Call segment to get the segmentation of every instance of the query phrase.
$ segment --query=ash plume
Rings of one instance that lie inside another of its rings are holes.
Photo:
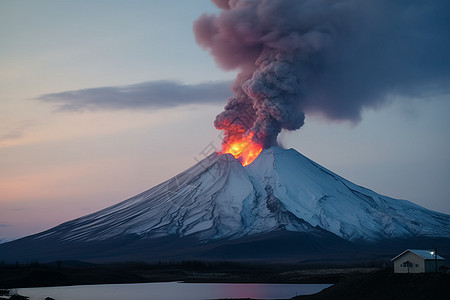
[[[450,81],[450,38],[450,22],[447,16],[450,11],[450,1],[443,0],[265,0],[212,0],[222,11],[217,15],[203,15],[194,24],[194,31],[197,43],[213,55],[217,64],[224,69],[239,71],[232,88],[234,94],[228,101],[223,112],[216,117],[215,127],[225,131],[225,141],[238,127],[238,132],[254,132],[253,140],[264,147],[275,145],[277,136],[282,129],[297,130],[304,124],[305,114],[319,113],[332,120],[347,120],[358,122],[364,109],[380,107],[396,96],[418,97],[447,92]]]

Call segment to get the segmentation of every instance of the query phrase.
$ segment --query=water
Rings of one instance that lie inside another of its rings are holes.
[[[299,295],[307,295],[316,293],[332,285],[330,284],[240,284],[218,283],[193,283],[171,282],[165,282],[161,283],[125,284],[95,285],[72,286],[56,287],[30,288],[22,288],[17,290],[19,294],[30,297],[30,300],[42,300],[49,296],[57,300],[78,300],[82,299],[97,300],[173,300],[181,299],[188,300],[231,298],[281,299],[287,299]]]

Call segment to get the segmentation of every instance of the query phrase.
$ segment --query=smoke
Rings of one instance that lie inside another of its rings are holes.
[[[450,85],[450,18],[446,17],[450,9],[450,1],[444,0],[234,0],[226,1],[214,0],[215,4],[222,9],[219,15],[203,15],[194,24],[194,31],[197,43],[213,55],[217,64],[225,70],[240,70],[232,88],[234,94],[228,101],[223,112],[217,116],[214,125],[221,130],[225,130],[225,140],[235,132],[254,132],[253,140],[264,147],[274,145],[278,134],[282,129],[297,130],[304,124],[305,114],[319,113],[332,120],[347,120],[358,122],[364,109],[380,107],[395,96],[424,97],[430,94],[447,92]]]

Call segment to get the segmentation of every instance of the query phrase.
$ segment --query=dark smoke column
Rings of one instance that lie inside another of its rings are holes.
[[[311,42],[320,45],[325,34],[320,28],[312,29],[306,24],[300,26],[297,13],[290,16],[285,15],[292,7],[293,1],[214,1],[223,11],[219,16],[209,15],[204,15],[195,22],[194,27],[197,42],[206,49],[210,50],[219,65],[227,70],[236,69],[240,70],[232,88],[234,96],[229,99],[224,111],[215,119],[215,127],[220,130],[225,130],[225,142],[231,136],[253,132],[253,141],[265,147],[275,146],[277,136],[282,129],[294,130],[300,128],[304,123],[304,114],[302,108],[303,88],[302,77],[296,69],[302,68],[302,62],[307,58]],[[291,24],[294,15],[296,24]]]
[[[276,144],[277,136],[282,129],[295,130],[304,125],[305,113],[318,113],[332,120],[348,120],[358,123],[365,108],[377,108],[395,98],[425,97],[430,94],[448,93],[450,82],[450,38],[450,22],[448,16],[450,1],[446,0],[224,0],[213,0],[221,10],[220,15],[203,15],[194,24],[194,31],[197,43],[213,55],[218,65],[224,69],[240,71],[232,87],[234,94],[228,101],[223,112],[216,117],[215,128],[225,131],[224,143],[239,136],[252,136],[253,142],[266,147]]]

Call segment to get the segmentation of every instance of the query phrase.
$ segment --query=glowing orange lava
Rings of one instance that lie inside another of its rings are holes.
[[[262,146],[257,144],[252,141],[253,133],[251,133],[245,136],[241,135],[229,137],[228,142],[223,145],[222,154],[227,153],[232,154],[235,158],[239,160],[243,166],[246,166],[253,162],[258,156],[262,150]]]

